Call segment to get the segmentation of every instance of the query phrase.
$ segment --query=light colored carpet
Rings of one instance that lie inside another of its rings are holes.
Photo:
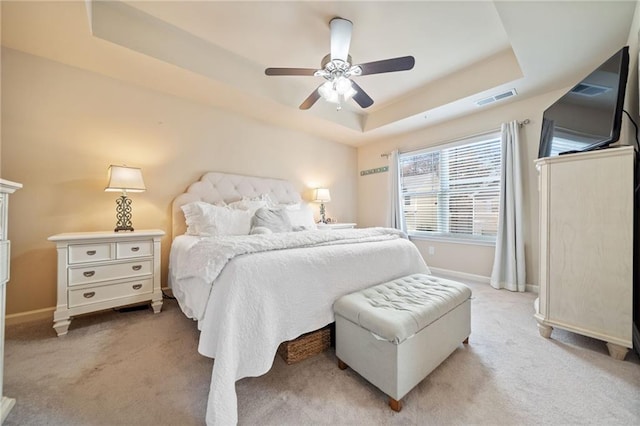
[[[387,408],[385,396],[350,369],[342,371],[337,368],[333,349],[290,367],[277,356],[270,372],[261,377],[242,379],[237,385],[240,424],[280,425],[321,424],[434,424],[438,425],[477,424],[557,425],[562,424],[611,424],[628,425],[640,423],[640,362],[636,353],[630,352],[625,362],[609,358],[603,342],[555,329],[551,341],[540,337],[533,316],[534,294],[519,294],[495,290],[484,284],[469,283],[474,293],[472,304],[472,333],[468,347],[461,345],[445,362],[404,398],[404,409],[398,414]],[[6,331],[4,394],[18,400],[5,425],[204,425],[206,402],[213,361],[197,354],[197,325],[183,316],[175,302],[166,300],[163,312],[155,316],[150,310],[126,312],[112,311],[75,318],[66,337],[57,338],[50,322],[37,322],[8,327]]]

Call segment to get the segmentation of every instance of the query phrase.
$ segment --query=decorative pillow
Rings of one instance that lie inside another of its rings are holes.
[[[306,203],[299,205],[299,209],[284,209],[289,219],[294,230],[316,230],[317,226],[314,220],[312,208],[307,204]]]
[[[252,214],[258,209],[264,207],[269,207],[268,201],[259,199],[252,199],[244,196],[241,200],[233,202],[227,205],[232,209],[247,210],[252,212]]]
[[[248,235],[251,227],[251,220],[252,212],[213,205],[202,201],[192,202],[181,207],[184,213],[187,225],[187,235],[206,236],[243,235]]]
[[[292,231],[292,225],[286,213],[286,210],[282,209],[260,208],[255,213],[252,220],[252,230],[261,227],[270,229],[273,233],[288,232]]]
[[[289,204],[282,204],[274,205],[273,207],[281,209],[290,210],[298,210],[301,208],[301,204],[299,203],[293,203]]]

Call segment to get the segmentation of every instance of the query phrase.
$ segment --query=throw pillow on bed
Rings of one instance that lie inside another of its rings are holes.
[[[275,233],[292,231],[293,228],[285,209],[273,209],[264,207],[256,210],[252,220],[252,229],[261,228],[266,228]]]
[[[317,228],[313,215],[313,211],[309,205],[305,203],[301,203],[297,209],[285,209],[286,213],[290,221],[294,231],[309,230],[316,230]]]
[[[251,228],[251,220],[252,212],[248,210],[233,209],[228,207],[221,207],[200,201],[196,201],[182,206],[187,225],[187,235],[206,236],[248,235]]]
[[[269,201],[259,198],[255,198],[243,197],[241,200],[230,203],[228,205],[230,208],[235,209],[246,210],[251,211],[252,215],[257,209],[264,207],[270,207]]]

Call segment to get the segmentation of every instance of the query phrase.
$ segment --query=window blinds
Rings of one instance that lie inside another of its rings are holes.
[[[414,235],[424,234],[486,240],[494,240],[497,232],[501,170],[501,151],[499,134],[495,133],[470,142],[458,143],[434,149],[400,155],[400,176],[403,201],[402,205],[407,231]]]

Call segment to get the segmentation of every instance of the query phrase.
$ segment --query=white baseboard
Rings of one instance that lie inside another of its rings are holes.
[[[46,308],[7,315],[6,314],[5,321],[5,325],[12,325],[24,323],[39,320],[47,319],[51,320],[53,325],[53,314],[56,308],[51,306],[50,308]],[[170,287],[162,287],[163,292],[169,295],[173,294]]]
[[[485,284],[490,284],[490,278],[484,276],[446,269],[433,267],[430,266],[429,268],[434,275],[440,275],[448,277],[461,279],[468,280]]]
[[[440,268],[433,267],[429,267],[433,274],[456,278],[464,280],[468,280],[485,284],[490,284],[490,277],[473,274],[457,271]],[[526,284],[525,289],[526,292],[532,292],[537,294],[539,291],[539,285]]]
[[[49,307],[51,308],[46,308],[7,315],[5,318],[5,325],[11,325],[20,324],[37,320],[50,319],[53,326],[53,312],[55,311],[55,307]]]

